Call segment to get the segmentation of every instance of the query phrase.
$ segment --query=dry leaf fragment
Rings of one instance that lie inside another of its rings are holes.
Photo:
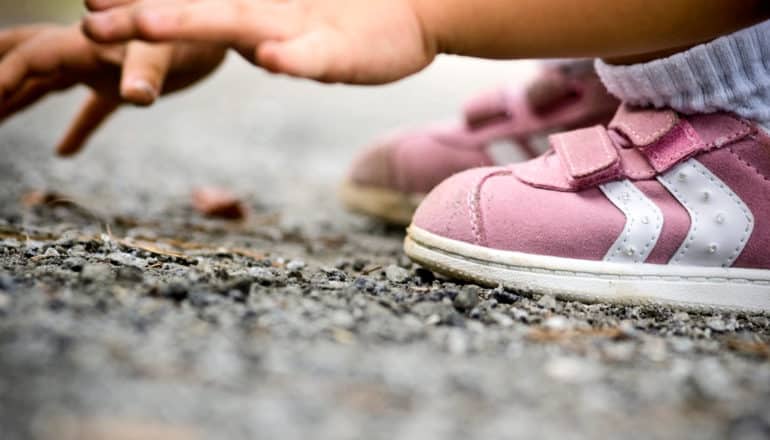
[[[212,187],[198,188],[193,193],[192,198],[193,206],[197,211],[206,216],[235,220],[240,220],[246,218],[246,208],[242,201],[230,191],[225,189]]]

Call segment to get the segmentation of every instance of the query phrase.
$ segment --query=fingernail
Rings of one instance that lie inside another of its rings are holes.
[[[141,79],[134,79],[129,81],[129,88],[132,90],[140,93],[144,99],[151,102],[158,98],[159,94],[155,87],[150,84],[147,80]]]

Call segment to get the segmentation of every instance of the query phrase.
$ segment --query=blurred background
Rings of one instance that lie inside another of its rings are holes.
[[[82,2],[66,0],[61,1],[57,0],[30,0],[22,2],[4,2],[0,4],[0,20],[5,24],[17,22],[36,21],[49,21],[63,23],[67,23],[77,19],[82,10]]]

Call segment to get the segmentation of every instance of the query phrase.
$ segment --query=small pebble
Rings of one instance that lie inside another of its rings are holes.
[[[187,284],[183,281],[171,281],[161,285],[158,289],[158,294],[163,297],[171,299],[177,301],[181,301],[188,297],[188,289]]]
[[[305,262],[300,260],[290,260],[286,265],[286,269],[291,272],[297,272],[305,268],[306,266]]]
[[[478,286],[474,286],[466,286],[454,297],[453,303],[454,307],[459,311],[467,311],[473,309],[479,302],[479,295],[478,293],[480,289]]]
[[[385,274],[387,279],[392,282],[397,283],[403,283],[408,280],[410,275],[409,271],[401,267],[394,265],[389,265],[385,270]]]
[[[358,258],[356,259],[355,259],[352,266],[353,270],[360,272],[361,271],[369,264],[368,260],[359,258]]]
[[[43,255],[46,258],[56,258],[60,257],[60,253],[53,247],[49,247]]]
[[[427,269],[423,268],[416,268],[415,274],[421,284],[430,284],[435,280],[435,276],[433,272]]]
[[[719,332],[724,332],[727,328],[725,322],[721,318],[715,317],[707,319],[706,323],[707,327],[714,331]]]
[[[219,290],[223,293],[228,293],[232,291],[237,291],[243,294],[248,294],[251,290],[253,286],[259,286],[258,284],[254,283],[252,278],[245,276],[241,276],[233,279],[225,283]]]
[[[543,295],[537,302],[537,304],[544,308],[551,309],[552,309],[556,308],[557,302],[555,298],[553,296],[549,295]]]
[[[63,266],[68,269],[72,270],[74,272],[81,272],[83,268],[87,263],[85,259],[81,257],[67,257],[63,262]]]
[[[347,273],[342,270],[335,268],[322,268],[321,271],[325,276],[328,281],[347,281]]]
[[[188,293],[190,294],[185,296],[186,292],[182,293],[182,289],[180,289],[178,296],[174,299],[181,300],[186,298],[192,306],[199,308],[208,307],[208,306],[222,302],[222,297],[213,293],[204,291],[195,291]],[[176,293],[172,293],[173,296]]]
[[[503,327],[508,327],[512,326],[514,322],[512,318],[511,318],[505,314],[498,312],[491,312],[489,315],[492,320],[499,325]]]
[[[686,322],[690,320],[690,315],[686,312],[677,312],[672,316],[672,320],[679,322]]]
[[[145,259],[135,257],[135,256],[128,253],[122,252],[115,252],[108,255],[107,258],[112,262],[116,264],[127,266],[131,266],[139,268],[143,268],[147,266],[147,263]]]
[[[524,310],[519,308],[513,307],[509,310],[515,320],[527,322],[529,319],[529,314]]]
[[[543,322],[543,326],[548,329],[554,331],[565,331],[570,327],[568,319],[563,316],[557,315],[556,316],[552,316],[548,318]]]
[[[7,239],[0,241],[0,246],[4,247],[13,248],[17,248],[20,246],[20,242],[18,240],[11,238],[12,239]]]
[[[68,250],[68,255],[72,257],[84,257],[88,254],[87,253],[85,246],[81,244],[79,244],[74,246]]]
[[[338,259],[335,263],[334,267],[340,270],[344,270],[348,269],[351,265],[350,261],[349,261],[345,259]]]
[[[261,284],[265,285],[269,285],[273,284],[276,280],[276,275],[269,269],[261,267],[252,267],[254,268],[249,268],[248,273],[253,279]]]
[[[501,285],[492,291],[492,297],[502,304],[512,304],[518,301],[520,298],[519,296],[513,293],[507,291],[502,288]]]
[[[137,267],[131,266],[125,266],[117,269],[116,276],[118,280],[130,282],[134,282],[134,283],[143,281],[143,274],[142,270]]]
[[[114,276],[111,266],[103,263],[91,263],[83,266],[81,273],[81,277],[85,280],[93,282],[109,282]]]

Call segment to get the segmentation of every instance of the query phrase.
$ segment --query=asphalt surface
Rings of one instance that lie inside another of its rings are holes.
[[[381,89],[326,86],[265,75],[232,56],[221,73],[196,90],[168,99],[150,110],[126,109],[97,135],[85,153],[68,162],[51,158],[51,148],[84,92],[80,90],[57,97],[0,126],[0,439],[199,439],[586,438],[769,438],[770,426],[770,317],[754,315],[699,315],[666,309],[583,304],[453,283],[411,264],[400,251],[403,232],[344,212],[336,200],[336,187],[356,149],[392,128],[455,116],[461,102],[475,91],[527,77],[533,65],[443,59],[424,74]],[[247,221],[239,223],[203,219],[190,208],[190,191],[209,184],[229,188],[241,195],[251,210]]]

